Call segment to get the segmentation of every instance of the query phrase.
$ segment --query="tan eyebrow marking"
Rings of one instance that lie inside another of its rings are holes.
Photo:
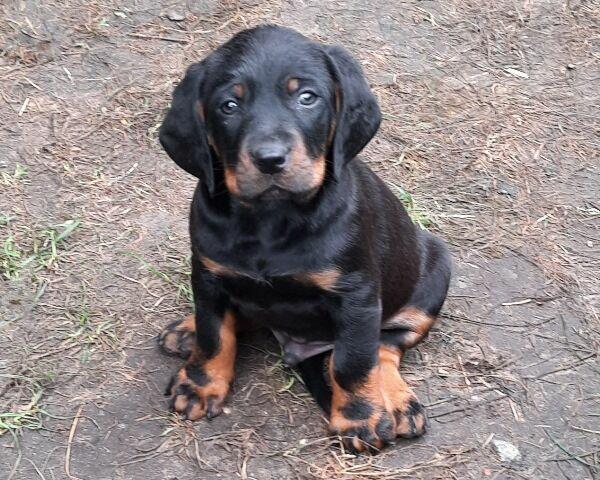
[[[245,87],[243,84],[239,83],[233,86],[233,91],[237,98],[243,98],[245,94]]]
[[[300,83],[298,79],[296,78],[290,78],[287,83],[287,89],[289,93],[292,93],[298,90]]]

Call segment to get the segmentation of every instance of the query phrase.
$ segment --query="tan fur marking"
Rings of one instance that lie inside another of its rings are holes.
[[[234,316],[231,312],[227,311],[224,316],[220,330],[220,345],[219,352],[212,358],[207,360],[204,364],[205,373],[210,377],[212,381],[219,379],[228,383],[232,381],[234,370],[234,363],[237,350],[236,327],[236,321]]]
[[[336,268],[331,268],[317,272],[309,272],[298,274],[295,277],[298,281],[316,286],[321,289],[327,291],[332,292],[336,290],[337,283],[342,273]]]
[[[220,264],[212,260],[207,257],[200,257],[202,264],[211,272],[216,275],[227,276],[237,276],[241,275],[237,271],[226,266]]]
[[[336,129],[337,121],[336,123],[335,117],[330,124],[330,128],[328,134],[327,144],[327,148],[331,147],[333,143],[334,138]]]
[[[335,113],[339,116],[341,108],[341,103],[340,88],[338,84],[334,85],[335,107]],[[334,139],[337,126],[337,121],[335,117],[331,122],[330,129],[328,135],[328,140],[327,147],[330,147],[332,144]]]
[[[293,93],[299,89],[300,83],[298,79],[296,78],[290,78],[287,83],[287,87],[288,93]]]
[[[414,307],[405,307],[392,317],[384,321],[382,328],[386,330],[402,328],[412,331],[422,336],[428,332],[435,322],[435,318],[419,309]]]
[[[284,184],[290,187],[293,191],[308,190],[317,190],[321,185],[325,177],[325,157],[322,155],[316,158],[311,158],[308,153],[307,149],[301,136],[299,133],[294,133],[294,144],[290,153],[290,158],[289,163],[284,172],[280,174]]]
[[[244,97],[245,93],[245,86],[242,84],[236,84],[233,86],[233,90],[236,97],[240,99]]]
[[[207,135],[207,140],[208,144],[212,147],[215,153],[219,158],[220,156],[220,154],[213,136],[211,135]]]
[[[196,113],[202,122],[206,121],[205,120],[205,118],[203,106],[202,102],[198,101],[197,101],[195,105],[195,109]]]
[[[315,159],[315,162],[313,172],[313,183],[315,187],[321,185],[324,181],[326,170],[326,163],[325,156],[321,155]]]
[[[397,368],[399,368],[402,356],[402,352],[397,348],[382,345],[379,349],[379,359],[380,363],[384,364],[389,363],[393,364]]]
[[[227,188],[229,192],[236,195],[239,194],[239,189],[237,180],[236,173],[231,167],[226,167],[224,175],[225,179],[225,183]]]

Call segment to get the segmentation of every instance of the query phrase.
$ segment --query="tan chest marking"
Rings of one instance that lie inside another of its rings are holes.
[[[302,283],[312,285],[329,292],[335,292],[338,287],[338,282],[341,276],[341,272],[336,268],[328,269],[316,272],[306,272],[294,275],[294,278]]]

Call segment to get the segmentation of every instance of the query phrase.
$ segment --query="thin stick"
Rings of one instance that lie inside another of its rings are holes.
[[[83,405],[80,405],[73,420],[69,435],[65,459],[65,470],[66,474],[70,479],[75,480],[79,480],[78,477],[73,476],[70,471],[70,463],[72,442],[77,428],[83,407]]]
[[[170,42],[185,44],[189,43],[189,41],[187,40],[173,38],[169,37],[165,37],[153,35],[145,35],[133,33],[128,33],[127,35],[131,37],[139,38],[144,39],[149,39],[160,40]]]

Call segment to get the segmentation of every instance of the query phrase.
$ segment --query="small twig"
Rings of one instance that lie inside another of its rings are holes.
[[[509,302],[502,303],[501,306],[515,306],[527,304],[532,302],[532,299],[529,298],[524,300],[519,301]]]
[[[170,37],[166,37],[151,35],[147,35],[132,33],[128,33],[127,35],[135,38],[148,39],[160,40],[165,41],[177,43],[184,44],[186,44],[190,42],[188,40],[178,39]]]
[[[42,480],[46,480],[46,478],[36,465],[34,462],[29,459],[26,458],[25,460],[27,460],[33,467]]]
[[[458,413],[462,412],[465,413],[470,410],[474,409],[478,407],[507,397],[508,395],[503,394],[499,396],[484,400],[464,407],[451,410],[437,414],[427,416],[431,419],[433,419],[449,415],[454,413]]]
[[[533,376],[523,377],[528,380],[538,380],[552,374],[557,373],[563,371],[569,370],[582,365],[585,364],[585,361],[597,355],[596,353],[592,353],[585,357],[580,359],[580,361],[571,364],[567,366],[558,368],[541,374],[537,376]]]
[[[68,439],[66,454],[65,459],[65,470],[67,477],[73,480],[81,480],[71,474],[70,469],[71,450],[73,438],[74,438],[81,414],[84,405],[80,405],[73,420]]]
[[[9,475],[6,480],[12,480],[14,477],[21,462],[23,453],[17,435],[13,430],[9,430],[14,439],[14,443],[18,451],[17,458]]]
[[[27,108],[28,104],[29,106],[30,99],[28,96],[23,103],[18,113],[18,116],[21,117],[24,113]]]
[[[580,427],[576,427],[578,426],[571,425],[571,429],[572,428],[576,430],[594,434],[599,435],[600,435],[600,431],[587,429]]]

